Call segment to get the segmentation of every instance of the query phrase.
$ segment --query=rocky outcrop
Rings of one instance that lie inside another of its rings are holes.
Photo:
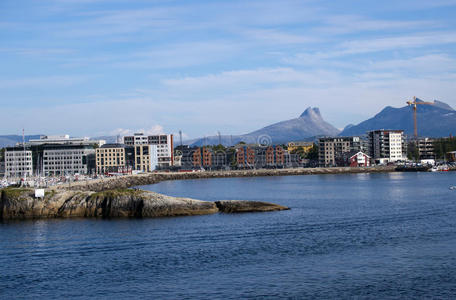
[[[111,190],[100,192],[59,190],[60,191],[51,190],[46,193],[44,199],[34,198],[34,191],[29,189],[7,188],[0,191],[1,195],[0,208],[0,218],[5,220],[13,219],[53,218],[76,217],[100,217],[104,218],[125,217],[151,217],[184,216],[210,214],[219,212],[214,202],[199,201],[194,199],[170,197],[152,192],[137,190]]]
[[[236,201],[219,201],[218,203],[196,200],[188,198],[171,197],[156,193],[142,190],[124,189],[108,190],[100,192],[87,191],[57,190],[48,190],[43,198],[35,198],[33,189],[7,188],[0,190],[0,220],[51,218],[70,218],[74,217],[87,218],[94,217],[99,218],[134,217],[162,217],[212,214],[220,211],[225,212],[269,211],[287,209],[286,207],[262,202]]]
[[[215,203],[220,212],[227,213],[255,212],[263,212],[274,211],[287,210],[290,208],[283,206],[266,202],[254,201],[250,201],[228,200],[223,201],[216,201]]]

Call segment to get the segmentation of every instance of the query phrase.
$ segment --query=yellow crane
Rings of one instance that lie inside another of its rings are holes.
[[[406,102],[408,105],[413,107],[414,128],[414,136],[416,140],[418,136],[417,129],[417,117],[416,113],[417,109],[417,105],[432,105],[435,103],[431,102],[426,102],[422,101],[416,102],[417,99],[414,95],[413,100],[414,101],[408,101]]]

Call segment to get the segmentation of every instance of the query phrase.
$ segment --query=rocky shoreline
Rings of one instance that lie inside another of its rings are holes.
[[[51,190],[46,191],[44,198],[35,198],[34,190],[21,188],[7,188],[0,190],[0,220],[6,220],[52,218],[118,218],[122,217],[133,218],[141,218],[162,217],[203,215],[221,212],[227,213],[282,210],[289,209],[286,207],[266,202],[246,201],[222,201],[214,202],[202,201],[188,198],[172,197],[148,191],[132,189],[119,189],[96,192],[91,191]]]

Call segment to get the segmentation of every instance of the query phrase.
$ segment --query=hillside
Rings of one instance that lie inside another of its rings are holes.
[[[417,114],[418,136],[441,137],[448,136],[456,133],[456,111],[446,103],[435,100],[433,105],[417,105]],[[406,106],[399,108],[395,108],[388,106],[373,117],[354,126],[348,126],[338,135],[345,136],[362,135],[371,130],[382,129],[393,129],[404,130],[406,135],[413,136],[414,131],[413,112],[412,107]],[[423,100],[417,99],[418,102]]]
[[[323,119],[318,108],[313,108],[309,107],[297,118],[292,119],[272,124],[253,132],[241,135],[225,136],[213,136],[187,141],[191,146],[198,146],[214,144],[219,144],[219,139],[223,145],[227,146],[235,144],[241,141],[248,143],[275,144],[285,143],[291,141],[296,141],[311,140],[316,136],[336,136],[340,131]]]

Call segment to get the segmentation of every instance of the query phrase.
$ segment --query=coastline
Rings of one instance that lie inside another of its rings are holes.
[[[153,184],[169,180],[207,179],[212,178],[254,177],[277,176],[312,175],[335,174],[381,173],[390,172],[395,172],[395,166],[376,166],[372,167],[355,167],[308,168],[277,169],[240,170],[222,171],[186,172],[161,172],[105,178],[88,181],[80,181],[51,187],[48,189],[62,189],[80,191],[92,191],[99,192],[112,189],[129,188],[137,186]]]

